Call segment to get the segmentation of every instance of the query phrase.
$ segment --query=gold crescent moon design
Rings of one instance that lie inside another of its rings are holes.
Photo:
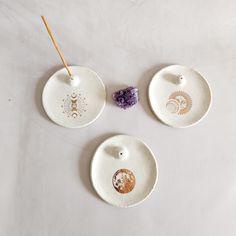
[[[176,107],[176,111],[170,112],[173,113],[177,113],[179,115],[183,115],[187,113],[191,110],[192,106],[192,100],[190,96],[190,95],[185,92],[181,91],[175,91],[177,92],[173,92],[169,97],[169,99],[166,104],[167,109],[169,105],[172,102]]]

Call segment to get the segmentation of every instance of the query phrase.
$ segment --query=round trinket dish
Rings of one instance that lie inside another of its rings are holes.
[[[105,106],[106,102],[106,92],[105,87],[102,81],[96,73],[90,69],[85,67],[75,66],[71,66],[69,67],[72,72],[74,76],[70,78],[67,73],[66,69],[64,68],[58,71],[51,76],[47,82],[44,88],[42,96],[42,101],[45,111],[50,119],[59,125],[69,128],[80,128],[88,125],[95,121],[99,117],[103,110]]]
[[[182,128],[191,126],[198,123],[200,121],[205,117],[209,110],[211,103],[212,97],[211,90],[207,81],[197,72],[190,68],[184,66],[178,65],[172,65],[162,69],[154,75],[149,85],[149,89],[148,94],[150,105],[155,115],[164,123],[170,126],[178,128]]]
[[[126,135],[116,135],[104,141],[97,149],[93,157],[91,164],[91,180],[94,188],[100,197],[106,202],[119,207],[129,207],[137,205],[146,199],[152,192],[156,184],[158,176],[158,172],[156,160],[154,154],[148,146],[140,140],[134,137]]]

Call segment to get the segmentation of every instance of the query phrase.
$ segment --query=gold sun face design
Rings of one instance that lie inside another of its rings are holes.
[[[86,98],[84,97],[79,93],[80,94],[74,93],[73,92],[70,96],[68,93],[65,99],[62,99],[63,104],[61,105],[62,111],[62,113],[66,115],[69,118],[74,118],[80,117],[87,111],[87,107],[88,105],[86,101]]]
[[[169,112],[174,114],[183,115],[187,113],[191,110],[192,106],[192,100],[190,96],[185,92],[181,91],[178,91],[174,92],[170,95],[168,100],[166,104],[166,107]]]
[[[136,182],[135,177],[132,171],[131,171],[127,169],[119,169],[113,176],[112,180],[113,186],[117,192],[124,194],[128,193],[132,191],[134,187]]]

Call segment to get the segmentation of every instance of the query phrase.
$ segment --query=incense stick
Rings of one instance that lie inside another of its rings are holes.
[[[72,77],[72,74],[69,68],[68,67],[68,66],[62,53],[59,47],[53,34],[45,17],[43,16],[41,16],[42,19],[44,23],[49,35],[50,35],[52,41],[61,59],[63,64],[67,71],[70,77],[71,75]]]

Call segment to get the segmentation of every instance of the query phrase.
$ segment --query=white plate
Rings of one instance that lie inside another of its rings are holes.
[[[205,79],[197,72],[187,67],[179,65],[172,65],[164,68],[155,74],[149,86],[149,101],[152,109],[156,116],[164,123],[170,126],[180,128],[191,126],[199,122],[206,115],[209,110],[211,102],[211,91],[209,85]]]
[[[105,201],[115,206],[122,207],[129,207],[137,205],[146,199],[151,193],[156,185],[158,174],[156,161],[154,155],[147,145],[140,140],[134,137],[126,135],[116,135],[104,141],[97,149],[91,163],[91,179],[94,187],[99,196]]]
[[[88,68],[77,66],[69,66],[73,74],[79,76],[80,82],[78,86],[71,86],[68,80],[68,75],[66,69],[64,68],[58,71],[50,77],[44,88],[43,92],[42,97],[43,106],[47,114],[51,120],[60,125],[69,128],[80,128],[86,126],[90,124],[97,119],[102,112],[104,108],[106,101],[106,94],[105,87],[102,81],[99,77],[95,72]]]

